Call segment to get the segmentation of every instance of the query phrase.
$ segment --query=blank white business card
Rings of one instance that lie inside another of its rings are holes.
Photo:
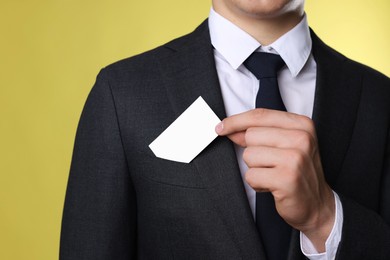
[[[178,162],[189,163],[218,136],[215,131],[215,126],[221,121],[204,100],[201,96],[200,96],[165,130],[149,145],[150,148],[157,157]]]

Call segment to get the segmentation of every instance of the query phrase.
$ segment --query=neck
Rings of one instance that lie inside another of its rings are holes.
[[[271,44],[284,34],[290,30],[298,24],[301,20],[304,14],[303,10],[295,10],[278,15],[270,16],[263,16],[251,15],[247,13],[242,12],[241,15],[233,14],[228,8],[224,8],[224,6],[218,5],[214,5],[213,7],[215,11],[245,31],[257,40],[261,44],[266,46]]]

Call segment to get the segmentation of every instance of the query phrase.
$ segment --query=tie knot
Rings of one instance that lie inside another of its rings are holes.
[[[276,77],[278,72],[283,66],[285,64],[283,60],[279,55],[270,53],[260,52],[253,52],[247,59],[244,64],[249,71],[255,75],[257,79],[267,78],[272,77]]]

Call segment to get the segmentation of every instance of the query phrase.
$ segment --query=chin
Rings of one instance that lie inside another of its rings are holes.
[[[283,15],[288,13],[295,12],[299,12],[303,13],[304,0],[229,0],[235,3],[232,4],[234,5],[243,12],[251,16],[261,18],[271,18]]]

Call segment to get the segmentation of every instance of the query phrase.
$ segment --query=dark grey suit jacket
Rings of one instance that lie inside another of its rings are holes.
[[[249,207],[232,144],[227,138],[219,137],[189,164],[174,162],[156,158],[147,146],[199,96],[203,97],[220,118],[226,117],[206,21],[192,33],[146,53],[110,65],[101,71],[85,105],[78,128],[65,203],[62,226],[60,256],[62,260],[79,259],[265,259],[261,242]],[[313,52],[318,68],[313,120],[316,125],[323,165],[327,181],[341,197],[344,210],[343,234],[337,255],[337,259],[390,259],[390,79],[371,69],[350,60],[326,46],[313,32]],[[289,259],[302,259],[297,230],[292,235]]]

